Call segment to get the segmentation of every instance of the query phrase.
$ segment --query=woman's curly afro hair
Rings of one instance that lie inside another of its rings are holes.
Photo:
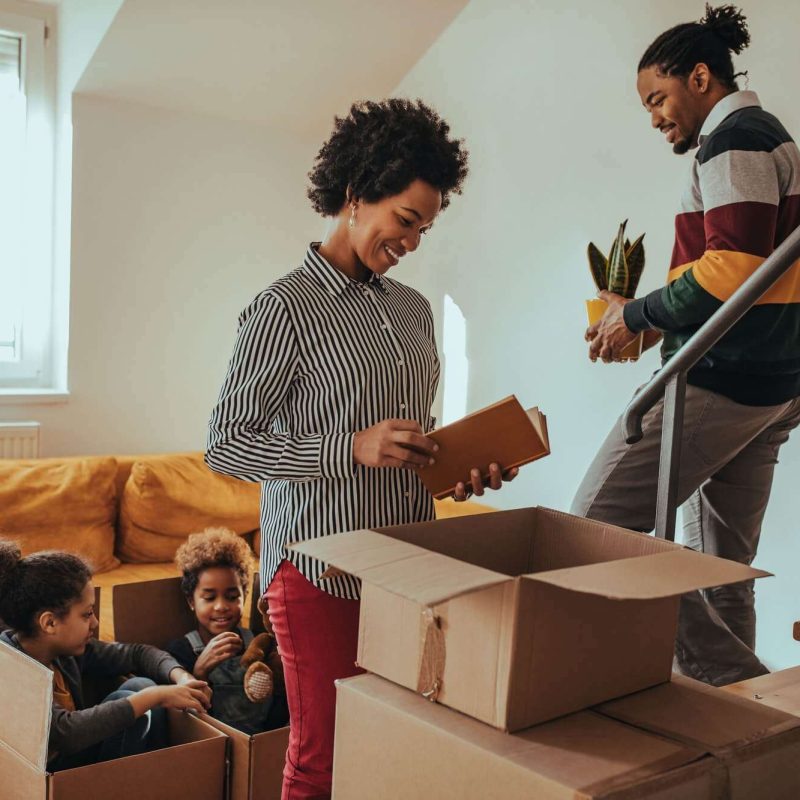
[[[198,584],[200,574],[203,570],[215,567],[228,567],[234,569],[241,581],[244,595],[249,587],[252,571],[252,553],[246,541],[229,529],[221,528],[206,528],[203,532],[191,534],[175,553],[175,564],[182,574],[181,588],[185,596],[191,597]]]
[[[354,103],[346,117],[336,118],[332,135],[320,150],[309,176],[311,183],[307,193],[315,210],[324,216],[336,216],[346,202],[348,186],[353,196],[372,202],[403,192],[416,178],[422,180],[442,192],[442,210],[448,206],[450,193],[460,194],[467,171],[468,153],[461,141],[449,138],[449,125],[434,111],[420,100],[390,99],[383,101]]]

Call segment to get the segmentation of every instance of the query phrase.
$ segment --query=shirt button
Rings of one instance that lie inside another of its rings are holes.
[[[387,330],[388,328],[389,327],[385,324],[381,324],[381,329],[383,330]]]
[[[404,493],[406,498],[409,498],[410,496],[410,492],[407,491]]]
[[[401,359],[397,361],[398,366],[404,366],[405,363],[404,360]]]
[[[406,404],[404,403],[400,403],[400,409],[403,410],[406,408]]]

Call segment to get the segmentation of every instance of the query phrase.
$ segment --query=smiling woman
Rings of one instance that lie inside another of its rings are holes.
[[[329,220],[324,241],[308,246],[302,265],[262,292],[242,314],[233,357],[211,420],[206,461],[213,470],[262,484],[260,584],[267,589],[270,617],[283,661],[292,728],[284,775],[284,797],[322,797],[330,794],[335,700],[334,680],[355,674],[359,586],[353,578],[324,575],[325,566],[289,551],[286,543],[350,530],[424,521],[434,518],[433,502],[417,472],[435,457],[431,412],[440,370],[430,305],[419,293],[386,275],[408,254],[414,252],[452,195],[460,193],[468,155],[461,142],[450,137],[448,124],[421,101],[392,100],[354,104],[347,115],[335,120],[333,133],[320,150],[310,177],[309,197],[316,211]]]

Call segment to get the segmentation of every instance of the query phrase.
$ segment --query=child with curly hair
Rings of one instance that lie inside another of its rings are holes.
[[[175,563],[182,574],[181,588],[197,620],[197,628],[167,645],[167,650],[199,680],[208,681],[213,690],[210,715],[250,735],[284,725],[288,715],[281,712],[287,705],[280,694],[282,680],[263,693],[258,702],[254,702],[245,691],[245,677],[249,667],[241,659],[254,637],[250,630],[239,626],[252,571],[252,554],[246,542],[232,531],[221,528],[209,528],[201,533],[192,534],[176,552]]]
[[[99,624],[94,609],[94,592],[90,567],[78,556],[60,551],[44,551],[22,557],[19,547],[12,541],[0,540],[0,616],[9,627],[0,634],[0,646],[12,647],[49,668],[53,674],[53,699],[48,748],[48,771],[77,767],[158,748],[166,744],[165,708],[202,712],[209,707],[208,684],[196,679],[165,652],[146,645],[102,642],[93,637]],[[143,676],[129,679],[97,705],[88,705],[83,698],[82,678],[110,678],[131,673]]]

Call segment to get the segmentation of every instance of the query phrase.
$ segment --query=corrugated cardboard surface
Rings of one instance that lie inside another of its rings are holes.
[[[0,741],[3,745],[3,749],[12,753],[35,770],[43,773],[46,763],[52,702],[53,674],[51,670],[27,655],[4,643],[0,643]]]
[[[49,797],[53,800],[86,800],[90,798],[107,798],[113,800],[172,800],[184,797],[193,800],[222,800],[225,796],[227,739],[222,733],[191,714],[169,710],[169,748],[55,773],[49,777]]]
[[[4,742],[0,741],[0,790],[0,796],[5,800],[44,800],[47,792],[46,776],[45,772],[35,767],[11,749]]]
[[[708,800],[715,796],[721,775],[718,765],[698,750],[616,723],[592,712],[583,712],[512,735],[504,734],[459,713],[442,708],[371,674],[337,682],[337,710],[333,800],[416,800],[423,798],[463,800],[506,800],[600,798],[658,798],[662,800]]]
[[[179,638],[189,630],[196,627],[196,620],[181,591],[179,577],[160,580],[134,583],[114,587],[114,625],[118,640],[150,644],[163,647],[168,641]],[[229,737],[231,750],[230,789],[230,800],[273,800],[280,797],[283,767],[289,732],[287,727],[250,736],[207,715],[202,715],[201,719]]]
[[[250,736],[204,713],[201,718],[210,725],[229,736],[231,766],[229,778],[229,791],[228,800],[280,800],[286,751],[288,746],[289,730],[288,726]]]
[[[169,641],[179,638],[190,630],[196,628],[196,619],[181,590],[179,577],[117,585],[113,587],[114,631],[116,640],[122,642],[150,644],[163,649]]]
[[[796,800],[800,795],[800,718],[680,676],[675,676],[672,682],[603,704],[595,710],[609,717],[688,745],[705,749],[727,766],[729,779],[729,797],[733,800],[750,800],[757,797],[772,800]]]
[[[677,596],[691,589],[751,579],[768,573],[684,549],[679,545],[548,509],[534,508],[467,518],[338,534],[291,545],[295,549],[363,579],[358,659],[361,666],[497,727],[518,730],[603,700],[669,680],[678,607]],[[432,637],[431,618],[437,623]]]
[[[670,680],[671,674],[671,657],[677,625],[679,598],[673,597],[644,601],[620,601],[569,591],[542,583],[522,581],[514,654],[507,725],[509,730],[518,730],[531,724],[585,708],[611,697],[616,697]]]
[[[757,702],[796,716],[800,716],[800,666],[798,666],[727,686],[723,687],[725,691],[743,698]]]

